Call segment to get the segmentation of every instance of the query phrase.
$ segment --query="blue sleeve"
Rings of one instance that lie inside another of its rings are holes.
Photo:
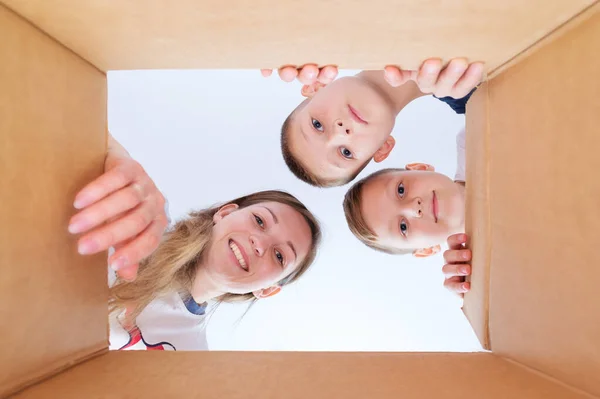
[[[447,104],[458,114],[465,114],[466,110],[466,106],[468,101],[477,88],[474,88],[471,92],[464,97],[459,99],[457,99],[450,97],[444,97],[440,98],[433,96],[443,102]]]

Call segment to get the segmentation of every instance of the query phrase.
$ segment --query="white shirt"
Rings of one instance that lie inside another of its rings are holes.
[[[457,168],[454,180],[458,182],[465,182],[466,180],[465,152],[465,128],[463,127],[459,132],[456,137],[457,151]]]
[[[206,308],[198,305],[191,300],[185,302],[178,293],[173,293],[165,297],[154,300],[143,310],[136,320],[136,325],[128,331],[122,325],[119,317],[114,314],[109,317],[110,335],[109,350],[208,350],[205,321],[206,317]],[[109,275],[109,284],[114,284],[115,274],[111,271]]]

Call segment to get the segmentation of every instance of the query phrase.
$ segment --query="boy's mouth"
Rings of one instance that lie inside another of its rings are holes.
[[[432,202],[432,207],[435,223],[438,223],[438,204],[437,197],[435,191],[433,191]]]
[[[368,122],[363,119],[360,115],[357,110],[352,107],[353,106],[348,105],[349,110],[352,117],[357,123],[364,124],[368,124]]]

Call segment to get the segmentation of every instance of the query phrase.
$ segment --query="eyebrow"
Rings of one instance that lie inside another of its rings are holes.
[[[271,215],[273,219],[275,224],[277,224],[279,223],[278,219],[272,210],[265,206],[262,207],[267,210]],[[290,247],[292,251],[294,254],[295,259],[297,259],[297,253],[295,248],[292,242],[291,241],[287,241],[287,243]]]

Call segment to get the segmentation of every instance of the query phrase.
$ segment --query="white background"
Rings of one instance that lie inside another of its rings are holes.
[[[302,100],[299,83],[285,83],[274,77],[265,80],[258,71],[130,71],[109,73],[109,127],[111,132],[145,168],[168,199],[172,218],[182,218],[188,210],[206,207],[251,192],[266,189],[282,189],[295,195],[313,211],[323,224],[324,241],[316,262],[308,274],[276,296],[259,302],[239,321],[246,305],[222,305],[210,320],[208,328],[209,346],[215,350],[312,350],[335,351],[476,351],[482,349],[460,309],[460,301],[443,289],[442,260],[440,255],[427,259],[380,254],[364,246],[353,237],[347,228],[341,205],[343,196],[349,186],[324,190],[311,187],[297,180],[288,170],[281,157],[279,135],[281,124],[292,109]],[[456,165],[455,136],[465,119],[431,96],[414,101],[403,110],[393,133],[398,145],[384,163],[368,165],[360,177],[383,167],[401,167],[410,162],[422,161],[433,164],[437,171],[453,176]],[[341,76],[357,71],[342,71]]]

